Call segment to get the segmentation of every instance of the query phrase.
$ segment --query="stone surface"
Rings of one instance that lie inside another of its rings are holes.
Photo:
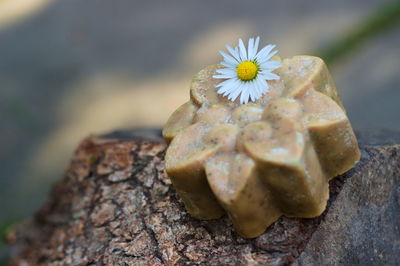
[[[388,146],[381,146],[377,148],[363,148],[363,159],[356,169],[349,173],[350,178],[345,179],[345,184],[336,199],[332,204],[329,211],[308,243],[306,248],[298,259],[299,265],[399,265],[400,243],[400,144]]]
[[[196,220],[187,214],[164,172],[164,156],[166,145],[161,139],[158,131],[118,132],[99,138],[94,137],[84,140],[78,148],[64,177],[55,187],[47,204],[31,219],[18,227],[7,239],[13,244],[13,255],[10,265],[174,265],[196,264],[219,265],[285,265],[289,264],[312,265],[396,265],[400,247],[399,217],[400,207],[399,173],[400,169],[400,145],[396,144],[400,134],[391,132],[359,133],[362,157],[360,163],[352,170],[330,181],[330,199],[327,210],[319,217],[311,219],[288,218],[282,217],[268,228],[265,233],[255,239],[243,239],[235,233],[229,220],[225,217],[217,220],[205,221]]]

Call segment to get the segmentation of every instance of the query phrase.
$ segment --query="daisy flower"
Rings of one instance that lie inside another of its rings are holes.
[[[233,101],[240,95],[240,103],[244,104],[248,103],[249,99],[254,102],[269,90],[269,87],[267,81],[272,80],[279,80],[281,77],[271,72],[282,66],[280,61],[269,60],[279,51],[272,51],[275,47],[275,45],[267,45],[258,52],[260,37],[255,38],[249,38],[247,51],[242,39],[239,39],[238,45],[234,48],[228,45],[226,47],[230,54],[228,54],[223,51],[219,51],[223,57],[223,61],[220,64],[226,67],[217,70],[218,75],[212,76],[217,79],[225,79],[225,80],[216,85],[217,92],[222,95]]]

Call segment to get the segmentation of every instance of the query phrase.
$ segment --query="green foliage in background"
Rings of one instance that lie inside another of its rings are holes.
[[[352,52],[361,47],[362,44],[379,34],[392,28],[400,22],[400,1],[393,1],[383,5],[375,12],[370,15],[351,30],[344,36],[321,51],[317,54],[330,66],[344,58]]]
[[[0,222],[0,266],[6,265],[7,257],[7,252],[6,237],[8,233],[9,232],[15,228],[16,223],[17,225],[17,220],[12,218],[10,218],[5,221]]]

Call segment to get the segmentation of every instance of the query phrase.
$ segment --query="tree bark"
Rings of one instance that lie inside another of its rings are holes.
[[[338,264],[369,265],[395,264],[400,250],[400,153],[400,133],[385,131],[363,131],[358,133],[362,154],[361,162],[353,169],[330,182],[330,198],[327,209],[321,216],[311,219],[297,219],[282,217],[266,230],[264,234],[254,239],[243,239],[234,232],[228,217],[210,221],[196,220],[187,214],[164,171],[164,155],[167,145],[162,139],[158,130],[135,130],[116,132],[99,137],[93,136],[86,139],[79,146],[63,179],[57,183],[48,202],[33,218],[21,225],[7,237],[13,245],[12,265],[177,265],[196,264],[219,265],[322,265]]]

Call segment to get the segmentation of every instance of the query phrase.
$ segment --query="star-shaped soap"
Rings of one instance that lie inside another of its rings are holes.
[[[172,114],[163,130],[163,136],[170,144],[166,154],[166,171],[188,212],[193,216],[200,219],[211,219],[220,218],[225,212],[229,215],[237,232],[244,237],[255,237],[263,233],[265,229],[282,215],[290,217],[316,217],[324,211],[329,197],[328,188],[328,180],[349,170],[360,160],[360,154],[356,138],[339,98],[336,88],[325,64],[320,58],[309,56],[297,56],[282,60],[274,54],[274,68],[271,72],[273,79],[265,80],[267,87],[258,87],[254,97],[250,97],[251,92],[242,97],[238,94],[235,98],[221,92],[221,69],[228,66],[220,65],[211,65],[200,71],[193,79],[190,91],[190,101],[182,105]],[[235,88],[224,88],[233,93]],[[240,47],[231,49],[240,52]]]

